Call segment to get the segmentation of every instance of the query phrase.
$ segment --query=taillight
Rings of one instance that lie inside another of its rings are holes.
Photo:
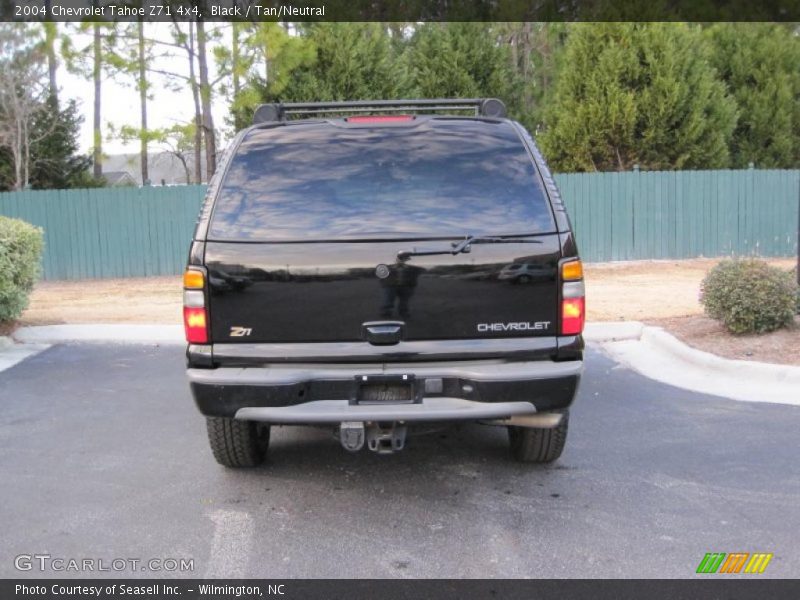
[[[581,298],[566,298],[562,300],[562,329],[561,333],[564,335],[577,335],[581,333],[584,325],[584,318],[585,300],[582,296]]]
[[[196,269],[188,269],[184,274],[184,306],[183,311],[186,342],[197,344],[203,344],[208,343],[208,326],[207,311],[205,303],[205,276],[203,271]]]
[[[579,259],[561,264],[562,295],[561,312],[561,335],[578,335],[582,332],[585,321],[585,292],[582,265]]]
[[[202,290],[204,287],[204,272],[197,270],[186,270],[183,278],[184,284],[184,288],[189,289],[198,289]]]

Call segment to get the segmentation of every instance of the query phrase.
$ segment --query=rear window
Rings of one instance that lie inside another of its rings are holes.
[[[326,123],[294,125],[252,132],[239,146],[220,189],[211,220],[208,239],[223,241],[264,241],[460,237],[465,235],[546,233],[555,231],[552,213],[543,188],[530,157],[511,124],[427,119],[408,127],[346,127]]]

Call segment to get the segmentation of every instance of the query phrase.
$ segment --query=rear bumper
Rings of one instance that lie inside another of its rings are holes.
[[[570,406],[578,389],[583,364],[580,360],[560,362],[540,360],[523,362],[483,361],[426,363],[397,363],[289,365],[270,365],[258,367],[224,367],[213,369],[187,369],[194,399],[201,413],[207,416],[220,416],[277,423],[327,423],[370,420],[439,421],[499,419],[562,410]],[[356,402],[359,377],[409,375],[418,381],[422,393],[416,402],[402,403],[360,404]]]
[[[530,402],[511,402],[487,403],[454,398],[435,397],[423,399],[419,404],[354,405],[345,400],[320,400],[287,407],[260,407],[240,408],[235,415],[236,419],[258,421],[280,424],[311,424],[340,423],[346,421],[389,421],[420,422],[466,420],[497,420],[510,419],[514,417],[536,415],[536,410]]]

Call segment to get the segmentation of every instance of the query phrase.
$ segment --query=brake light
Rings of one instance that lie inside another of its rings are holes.
[[[377,115],[373,116],[354,116],[346,118],[347,123],[379,123],[402,122],[412,121],[414,117],[410,115]]]
[[[566,298],[562,300],[562,335],[577,335],[582,332],[584,324],[584,317],[585,299],[582,297],[578,298]]]
[[[184,306],[183,310],[185,334],[187,343],[202,344],[208,343],[208,324],[204,291],[205,275],[203,271],[189,268],[185,271],[183,279],[184,283]]]
[[[579,260],[562,263],[561,268],[562,292],[561,315],[561,335],[578,335],[582,333],[585,321],[585,292],[582,265]]]
[[[192,343],[203,344],[208,342],[206,313],[205,308],[184,307],[184,321],[186,338],[187,342]]]

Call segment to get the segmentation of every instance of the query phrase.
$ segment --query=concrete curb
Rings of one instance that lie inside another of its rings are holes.
[[[640,338],[602,343],[602,348],[616,361],[652,379],[678,387],[701,393],[720,396],[743,401],[780,403],[800,406],[800,367],[727,359],[692,348],[658,327],[644,326]]]
[[[46,344],[15,344],[11,338],[4,336],[0,338],[0,372],[4,371],[14,366],[29,357],[49,348],[50,346]]]
[[[114,324],[87,324],[85,325],[61,325],[26,327],[19,328],[14,334],[15,340],[25,343],[57,343],[72,342],[149,344],[166,345],[185,345],[184,331],[181,325]]]
[[[603,322],[587,323],[584,329],[584,340],[587,342],[599,343],[606,342],[628,340],[637,340],[641,338],[644,327],[643,323],[636,321],[626,321],[622,322]]]
[[[800,367],[794,366],[723,358],[713,354],[690,347],[659,327],[645,327],[641,339],[643,343],[671,354],[695,365],[730,377],[757,378],[766,378],[796,386],[797,393],[800,397]]]

